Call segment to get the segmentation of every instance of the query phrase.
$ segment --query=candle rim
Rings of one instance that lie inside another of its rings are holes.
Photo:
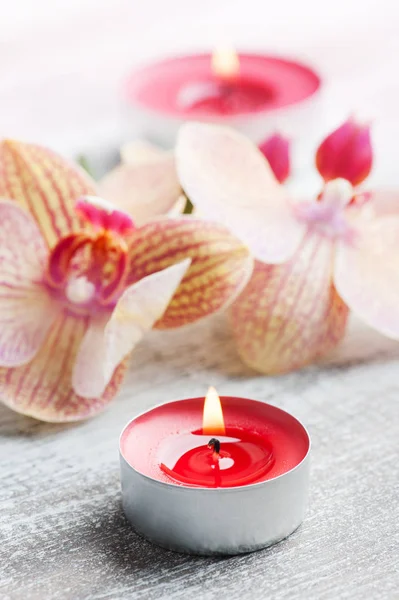
[[[159,109],[149,106],[135,96],[132,100],[131,89],[135,89],[139,86],[133,84],[135,79],[145,74],[152,69],[184,59],[212,58],[212,52],[202,52],[172,53],[161,59],[150,59],[131,71],[125,80],[123,87],[124,91],[123,95],[129,106],[135,106],[146,111],[150,115],[161,115],[178,121],[190,119],[223,123],[227,121],[233,123],[243,118],[272,114],[275,115],[285,111],[305,106],[317,99],[324,88],[324,78],[311,62],[301,56],[296,58],[281,54],[256,51],[236,51],[240,59],[265,59],[282,64],[286,66],[296,67],[314,78],[316,82],[316,86],[313,92],[301,100],[295,100],[282,106],[261,108],[255,111],[248,110],[228,115],[216,115],[212,113],[208,115],[193,114],[186,110]]]
[[[238,396],[229,396],[219,395],[221,401],[228,401],[234,399],[239,400],[243,400],[268,406],[274,409],[278,412],[283,413],[296,421],[302,429],[305,434],[307,445],[307,449],[305,454],[301,460],[293,467],[286,471],[270,479],[241,486],[236,486],[211,488],[192,485],[192,486],[187,485],[183,486],[173,482],[162,481],[138,470],[130,463],[124,455],[122,449],[122,439],[127,429],[132,422],[149,413],[168,404],[174,404],[179,402],[192,401],[202,401],[205,397],[188,397],[161,403],[141,412],[127,422],[120,433],[119,440],[119,454],[128,467],[138,475],[153,483],[168,487],[171,486],[183,490],[194,490],[198,492],[208,493],[223,492],[223,493],[242,492],[251,488],[270,484],[282,478],[291,474],[302,466],[309,458],[312,445],[310,435],[306,427],[299,419],[289,412],[281,408],[266,402]]]

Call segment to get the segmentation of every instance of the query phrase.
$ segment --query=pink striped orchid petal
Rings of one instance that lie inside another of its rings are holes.
[[[50,296],[42,281],[48,254],[48,250],[36,224],[28,214],[10,201],[0,201],[0,208],[0,365],[10,367],[18,366],[29,362],[39,350],[57,313],[56,303]]]
[[[156,328],[176,328],[199,320],[226,308],[243,288],[247,282],[252,271],[253,261],[248,248],[222,225],[198,219],[182,217],[160,219],[147,224],[135,231],[130,240],[130,271],[129,284],[137,281],[150,274],[161,270],[186,258],[191,258],[190,267],[163,316],[156,324]]]
[[[343,299],[356,314],[369,325],[385,335],[399,340],[399,216],[390,215],[371,220],[358,220],[358,235],[351,244],[340,243],[337,248],[334,273],[334,280],[336,288]]]
[[[115,396],[122,382],[126,367],[126,362],[122,363],[114,374],[109,384],[102,394],[95,398],[90,399],[84,398],[75,393],[72,387],[72,372],[81,343],[88,328],[89,322],[87,318],[80,318],[63,312],[53,324],[44,343],[35,357],[29,364],[12,369],[0,368],[0,396],[3,402],[15,411],[31,416],[40,420],[51,422],[65,422],[81,420],[92,416],[101,411]]]
[[[188,123],[180,129],[176,152],[177,170],[183,188],[192,202],[203,216],[225,224],[230,230],[247,244],[257,259],[269,263],[282,263],[289,259],[298,247],[305,233],[306,225],[295,218],[287,197],[287,193],[275,178],[267,162],[259,149],[246,138],[234,130],[219,126],[196,123]]]
[[[190,258],[146,277],[129,287],[123,294],[116,306],[108,322],[93,322],[85,335],[78,355],[73,374],[73,386],[76,393],[87,398],[94,398],[101,395],[111,379],[115,370],[120,362],[127,357],[144,335],[164,313],[176,290],[190,265]]]
[[[238,351],[245,362],[254,369],[269,374],[279,374],[303,367],[330,351],[341,339],[345,331],[348,309],[338,295],[332,283],[332,268],[333,246],[330,240],[317,234],[308,234],[295,255],[287,264],[275,266],[256,262],[251,280],[233,305],[231,311],[231,320]]]
[[[96,193],[95,184],[79,167],[62,158],[50,150],[31,144],[8,140],[0,143],[0,197],[10,198],[20,206],[31,214],[37,223],[43,236],[50,247],[54,245],[62,236],[77,230],[81,227],[81,220],[75,209],[75,202],[79,196]]]
[[[99,184],[101,195],[115,204],[117,208],[127,213],[132,217],[135,224],[139,226],[158,216],[166,214],[174,209],[181,195],[181,188],[177,178],[173,156],[165,153],[157,158],[153,157],[146,159],[142,157],[134,162],[125,163],[118,166],[104,177]]]

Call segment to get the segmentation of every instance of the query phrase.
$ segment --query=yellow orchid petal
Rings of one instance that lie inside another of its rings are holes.
[[[338,295],[332,283],[332,268],[333,246],[331,241],[316,234],[309,234],[304,240],[294,257],[286,264],[277,266],[256,262],[254,271],[249,283],[233,305],[231,311],[231,322],[238,350],[244,361],[256,370],[270,374],[284,373],[302,367],[328,352],[339,342],[345,331],[348,309]]]
[[[96,193],[94,182],[78,167],[70,163],[51,151],[36,145],[7,140],[0,143],[0,196],[10,198],[33,216],[49,246],[53,246],[62,236],[79,228],[80,220],[74,209],[77,198],[83,195]]]
[[[371,220],[357,220],[357,235],[352,244],[340,243],[337,249],[334,274],[334,282],[339,293],[351,309],[363,320],[369,325],[389,337],[399,339],[399,215],[390,215]]]
[[[77,395],[72,388],[72,372],[82,340],[88,328],[89,322],[87,318],[79,318],[63,312],[52,326],[46,339],[40,350],[33,360],[27,365],[11,369],[0,368],[0,396],[3,402],[16,411],[49,422],[64,422],[81,420],[90,417],[102,410],[113,398],[121,385],[126,368],[126,364],[122,363],[114,374],[104,393],[94,399],[88,399]]]
[[[87,398],[100,396],[111,379],[116,368],[123,359],[127,357],[143,336],[163,314],[181,281],[189,266],[191,260],[187,259],[180,263],[148,276],[129,287],[120,298],[108,322],[102,322],[92,323],[85,335],[79,351],[73,374],[73,386],[76,393]]]
[[[195,123],[188,123],[180,129],[176,151],[177,170],[180,181],[184,190],[201,215],[224,224],[248,245],[257,259],[269,263],[278,264],[286,261],[293,255],[305,233],[306,225],[296,219],[290,206],[286,191],[276,180],[266,160],[258,148],[237,131],[220,126]]]
[[[48,250],[36,224],[29,215],[12,202],[2,201],[0,207],[0,366],[13,367],[29,362],[38,351],[46,336],[49,328],[57,314],[57,305],[42,282],[42,278],[47,262]]]
[[[191,259],[191,264],[182,282],[163,316],[155,325],[159,328],[172,328],[193,322],[216,312],[228,305],[241,290],[248,280],[253,264],[248,248],[244,245],[222,225],[190,218],[174,219],[170,218],[149,223],[136,231],[131,240],[130,255],[130,282],[132,283],[150,274],[163,269],[187,258]]]
[[[173,155],[163,155],[157,158],[119,165],[102,179],[99,184],[101,195],[116,204],[118,208],[131,216],[138,227],[152,219],[163,215],[174,210],[181,194],[181,187],[177,178]]]

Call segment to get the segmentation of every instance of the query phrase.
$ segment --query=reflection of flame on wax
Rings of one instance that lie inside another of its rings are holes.
[[[228,81],[231,81],[237,78],[240,68],[239,58],[233,47],[225,46],[221,46],[214,51],[212,55],[211,66],[212,72],[217,78]]]
[[[210,387],[206,396],[204,404],[203,419],[203,427],[202,431],[203,435],[225,435],[225,428],[223,414],[220,399],[214,387]]]

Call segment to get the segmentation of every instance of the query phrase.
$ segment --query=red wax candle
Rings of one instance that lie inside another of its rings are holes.
[[[210,439],[210,435],[204,435],[202,430],[181,437],[178,445],[169,447],[160,466],[163,471],[178,483],[208,487],[234,487],[260,481],[273,465],[274,457],[272,448],[267,440],[244,430],[234,429],[228,429],[225,435]],[[214,438],[220,445],[220,451],[215,452],[214,445],[208,443]],[[185,446],[187,450],[181,455],[178,449]]]
[[[219,405],[204,410],[204,398],[197,398],[174,402],[157,407],[133,420],[124,431],[121,438],[121,452],[126,461],[138,472],[155,480],[186,487],[225,488],[244,486],[273,479],[293,469],[302,462],[309,449],[309,441],[306,431],[294,417],[275,407],[255,401],[232,397],[222,397],[223,417]],[[214,402],[214,391],[211,395]]]
[[[314,95],[320,86],[320,78],[314,71],[300,63],[272,56],[257,54],[239,54],[236,68],[222,65],[209,54],[185,56],[164,60],[141,69],[133,73],[127,83],[127,99],[130,104],[140,106],[154,113],[161,113],[168,116],[183,119],[217,120],[232,117],[272,111],[300,103]]]

